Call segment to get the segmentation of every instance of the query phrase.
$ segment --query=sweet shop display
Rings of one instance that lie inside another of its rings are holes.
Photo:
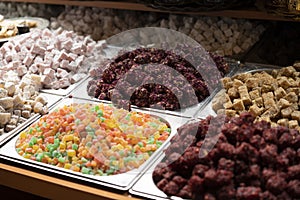
[[[230,200],[300,200],[300,62],[287,55],[298,55],[297,51],[288,52],[287,47],[297,46],[298,31],[296,23],[288,26],[294,31],[280,30],[289,41],[273,39],[282,34],[275,30],[287,21],[272,22],[273,17],[256,10],[245,10],[245,17],[240,16],[241,11],[237,9],[212,11],[192,10],[194,5],[201,5],[200,1],[159,1],[129,1],[75,1],[40,3],[0,2],[0,174],[5,176],[1,181],[4,185],[13,186],[14,182],[8,183],[5,177],[12,177],[30,184],[45,183],[53,188],[53,195],[47,192],[43,184],[38,194],[51,199],[56,199],[59,192],[66,190],[82,199],[93,197],[115,198],[119,195],[127,199],[134,197],[145,199]],[[255,62],[255,58],[270,60],[277,63],[286,63],[288,57],[294,64],[278,65]],[[230,8],[229,1],[204,1]],[[25,190],[23,184],[18,184],[15,188]],[[253,0],[248,0],[248,5],[255,6]],[[278,44],[282,44],[282,49],[278,50]],[[262,41],[271,34],[270,39]],[[31,192],[37,190],[33,186]]]
[[[13,39],[14,36],[21,35],[29,32],[33,30],[34,29],[43,29],[49,26],[49,22],[47,19],[43,18],[33,17],[27,17],[13,18],[5,19],[4,16],[0,15],[0,27],[1,29],[0,34],[0,38],[1,46],[6,42],[9,40]]]
[[[1,54],[0,59],[0,79],[4,78],[6,73],[9,73],[22,81],[23,77],[29,74],[35,75],[39,81],[39,88],[50,89],[55,89],[66,88],[73,84],[78,82],[86,76],[88,71],[97,60],[101,60],[101,55],[100,53],[101,45],[97,45],[97,43],[88,37],[79,36],[73,32],[60,29],[53,31],[47,28],[43,29],[36,29],[27,34],[24,34],[13,40],[5,43],[0,49]]]
[[[18,34],[18,29],[16,25],[12,23],[6,23],[2,21],[0,27],[1,25],[0,38],[6,38],[14,36]]]
[[[216,86],[220,78],[229,72],[229,66],[223,58],[212,53],[202,57],[197,54],[197,49],[182,46],[177,48],[183,50],[184,55],[180,56],[174,52],[155,48],[138,48],[134,50],[122,53],[111,60],[107,66],[94,69],[91,73],[94,79],[90,81],[87,88],[90,95],[102,100],[112,100],[112,98],[118,98],[116,104],[128,108],[131,104],[141,107],[149,107],[154,104],[158,105],[160,109],[171,110],[176,110],[185,108],[196,104],[204,100]],[[175,70],[181,77],[174,72],[166,69],[161,74],[162,65],[167,66]],[[186,57],[191,56],[190,60],[194,60],[200,66],[194,66],[187,60],[182,57]],[[201,74],[209,73],[210,75],[206,83]],[[129,70],[134,70],[139,66],[143,67],[136,72],[128,73]],[[212,66],[209,59],[214,61]],[[212,88],[209,92],[208,86]],[[172,82],[173,78],[177,80]],[[123,79],[125,75],[127,78]]]
[[[257,120],[264,120],[270,122],[272,126],[280,125],[300,130],[299,124],[300,120],[299,101],[299,86],[300,80],[299,63],[297,63],[292,66],[280,68],[280,69],[259,70],[256,72],[250,73],[244,73],[238,74],[232,77],[227,77],[221,80],[224,88],[214,99],[211,106],[216,113],[224,113],[229,116],[236,116],[243,112],[248,111],[254,114]]]
[[[11,131],[31,117],[36,113],[45,114],[48,112],[47,99],[42,95],[35,91],[34,85],[32,85],[29,81],[29,85],[24,82],[23,81],[23,85],[19,84],[15,85],[15,82],[2,82],[0,85],[0,135]],[[34,78],[33,76],[29,78]]]
[[[49,15],[53,17],[58,15],[59,14],[63,11],[65,6],[54,5],[37,3],[33,3],[13,2],[9,2],[4,1],[0,2],[0,11],[1,15],[5,16],[5,18],[12,18],[28,16],[35,17],[40,17],[49,19]]]
[[[34,19],[37,23],[32,25],[38,26],[25,34],[19,35],[4,43],[0,49],[0,111],[1,118],[0,127],[0,135],[11,132],[36,114],[45,115],[48,111],[48,106],[51,106],[60,97],[50,97],[53,99],[47,99],[47,95],[42,94],[40,90],[47,89],[65,89],[77,83],[87,76],[88,71],[92,64],[96,63],[95,59],[101,60],[101,54],[99,53],[101,46],[91,39],[87,37],[79,36],[69,31],[59,30],[53,31],[49,29],[43,24],[45,21],[38,18],[26,18],[9,19],[8,21],[16,23],[30,22]]]
[[[208,117],[205,119],[185,125],[179,128],[177,135],[172,138],[170,146],[165,151],[165,159],[154,168],[153,175],[153,179],[158,188],[170,196],[180,197],[186,199],[296,199],[300,198],[300,183],[299,179],[300,165],[299,155],[300,139],[300,133],[296,130],[281,126],[272,128],[270,124],[266,121],[254,122],[255,117],[249,113],[243,113],[238,117],[234,117],[230,119],[221,115],[214,117]],[[207,153],[205,146],[209,143],[215,143],[211,150]]]
[[[181,32],[191,37],[201,44],[207,51],[214,52],[222,56],[229,56],[240,55],[248,51],[259,39],[266,29],[266,24],[257,21],[253,21],[242,19],[238,19],[223,17],[210,17],[184,16],[172,14],[167,14],[149,13],[134,11],[127,11],[107,9],[91,8],[80,7],[76,8],[71,7],[67,7],[65,11],[63,12],[56,18],[51,18],[51,28],[55,29],[59,27],[62,27],[68,30],[71,30],[79,34],[90,35],[94,40],[106,39],[116,34],[126,30],[142,27],[158,27],[167,28]],[[89,27],[95,27],[92,29]]]
[[[159,148],[168,137],[170,133],[170,129],[167,124],[148,114],[127,111],[122,109],[117,109],[110,105],[101,104],[76,103],[63,106],[44,116],[25,130],[20,133],[16,146],[18,154],[28,159],[53,165],[74,171],[97,176],[113,175],[126,172],[139,167],[142,164]]]

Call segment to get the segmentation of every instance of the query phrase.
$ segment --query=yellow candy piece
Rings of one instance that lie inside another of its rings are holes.
[[[117,127],[117,124],[113,121],[114,120],[109,119],[105,120],[105,124],[106,124],[108,128],[112,129]]]
[[[66,149],[66,144],[64,142],[60,142],[60,147],[59,145],[60,150],[62,150]]]
[[[39,146],[37,145],[33,145],[32,148],[35,152],[36,151],[39,149]]]
[[[64,166],[65,169],[69,169],[73,166],[69,163],[66,163]]]
[[[63,136],[62,141],[63,142],[73,141],[74,139],[74,135],[68,134],[70,135],[67,135]]]
[[[76,155],[76,151],[72,149],[68,149],[70,150],[67,150],[67,155],[70,157],[72,157]]]
[[[24,131],[20,133],[20,139],[25,139],[27,134],[26,135],[26,131],[25,133]]]

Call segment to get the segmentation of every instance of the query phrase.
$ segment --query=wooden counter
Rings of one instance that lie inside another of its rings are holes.
[[[137,3],[133,1],[114,1],[92,0],[35,0],[0,0],[2,2],[18,2],[39,3],[46,4],[63,5],[84,6],[91,7],[106,8],[113,9],[134,10],[138,11],[161,12],[165,13],[184,14],[192,15],[213,16],[218,16],[238,18],[251,19],[271,20],[278,21],[297,21],[297,20],[272,14],[253,8],[237,10],[222,10],[218,11],[200,12],[190,12],[170,11],[166,11],[153,8],[140,3]]]
[[[117,193],[96,188],[89,186],[83,185],[69,181],[34,172],[29,170],[14,166],[2,163],[0,163],[0,185],[23,191],[42,197],[49,199],[54,199],[91,200],[95,199],[99,200],[104,199],[129,200],[136,200],[136,198],[131,197],[127,192],[121,193]]]

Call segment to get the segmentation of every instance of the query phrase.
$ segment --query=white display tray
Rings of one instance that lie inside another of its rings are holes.
[[[232,73],[230,77],[234,77],[236,75],[244,73],[249,73],[262,72],[264,71],[270,73],[268,72],[272,72],[272,70],[280,69],[281,68],[280,66],[268,65],[252,63],[246,63],[246,64],[238,69],[233,73]],[[212,96],[211,94],[210,100],[206,101],[205,104],[201,110],[195,115],[195,117],[202,118],[206,117],[208,115],[216,116],[217,115],[215,111],[212,108],[212,101],[213,99],[220,90],[223,89],[220,85],[219,89],[218,87],[213,94]]]
[[[209,101],[211,97],[215,95],[215,94],[218,89],[214,89],[208,97],[201,102],[195,105],[176,111],[163,110],[151,108],[151,110],[158,112],[166,113],[172,115],[187,117],[196,117],[198,114],[207,103],[207,101]],[[92,79],[92,77],[89,77],[83,81],[78,87],[70,93],[70,95],[76,98],[86,99],[91,100],[96,100],[96,98],[92,96],[89,96],[87,89],[88,84]],[[107,46],[104,50],[105,54],[106,58],[114,58],[122,48],[114,46],[108,45]],[[224,76],[230,76],[234,74],[238,69],[240,65],[240,61],[227,60],[225,59],[229,66],[229,68],[228,73]]]
[[[200,110],[205,103],[206,100],[203,101],[193,106],[180,110],[181,111],[176,111],[162,110],[150,108],[149,109],[156,112],[160,113],[164,113],[172,115],[187,117],[192,117]],[[88,95],[87,89],[88,83],[88,82],[93,79],[89,77],[77,88],[72,92],[71,93],[70,95],[76,98],[91,100],[97,100],[96,98]],[[140,108],[146,110],[149,108]],[[132,106],[132,107],[137,108],[136,106]]]
[[[1,148],[1,144],[8,140],[10,136],[14,135],[16,133],[21,129],[31,123],[41,115],[39,114],[34,114],[34,115],[25,121],[24,123],[17,127],[13,130],[7,133],[0,135],[0,146]],[[55,105],[58,101],[62,99],[62,97],[60,96],[49,94],[43,93],[39,93],[44,97],[46,97],[47,101],[47,105],[50,110],[51,108],[51,107]]]
[[[162,151],[157,158],[153,163],[145,172],[133,186],[129,191],[130,194],[140,197],[149,199],[162,200],[181,200],[182,198],[174,196],[169,196],[159,189],[155,184],[152,177],[153,172],[156,166],[165,158],[165,155]],[[231,75],[233,76],[242,73],[252,73],[259,72],[263,71],[270,72],[275,69],[280,69],[280,66],[264,65],[260,65],[253,63],[249,63],[243,67],[239,68],[236,72]],[[219,87],[216,91],[210,98],[210,100],[206,101],[201,110],[196,114],[196,118],[203,119],[210,115],[213,116],[217,116],[216,112],[212,108],[212,98],[223,88]]]
[[[72,84],[68,87],[64,89],[45,89],[41,89],[42,92],[51,94],[65,96],[69,94],[81,84],[88,78],[88,75],[86,75],[86,76],[76,83]]]
[[[147,198],[150,199],[161,200],[172,199],[172,197],[170,197],[167,195],[156,186],[153,180],[152,175],[153,172],[156,166],[156,165],[160,163],[164,157],[164,153],[161,153],[157,159],[155,161],[140,178],[129,191],[130,194],[136,195],[139,197]],[[177,197],[176,197],[176,199],[181,199]]]
[[[18,138],[19,134],[17,134],[12,138],[4,144],[0,150],[0,158],[10,162],[13,164],[20,164],[27,167],[37,170],[41,173],[46,172],[56,175],[73,179],[80,182],[85,183],[94,184],[120,190],[128,190],[143,173],[148,166],[152,166],[152,163],[162,150],[167,147],[168,142],[176,133],[178,128],[189,120],[188,118],[179,117],[160,113],[157,113],[153,111],[147,111],[143,110],[133,109],[133,110],[141,112],[150,114],[163,119],[170,125],[171,131],[169,138],[165,141],[159,149],[152,154],[148,160],[143,163],[140,167],[131,171],[121,174],[117,175],[105,176],[100,176],[88,175],[78,172],[39,162],[24,158],[17,153],[15,149],[15,144]],[[90,101],[81,99],[69,98],[64,98],[60,103],[56,105],[53,109],[55,109],[63,105],[71,104],[72,102],[81,103],[97,103],[94,101]]]

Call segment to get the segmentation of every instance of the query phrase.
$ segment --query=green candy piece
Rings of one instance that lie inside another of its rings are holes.
[[[64,157],[63,158],[62,156],[58,158],[58,160],[60,163],[64,163],[66,161]]]
[[[38,153],[36,156],[36,160],[40,162],[41,162],[44,156],[44,153]]]
[[[74,150],[78,150],[78,145],[76,144],[72,144],[72,149]]]
[[[154,144],[154,140],[155,141],[153,137],[152,137],[148,139],[147,144]]]
[[[99,117],[103,117],[103,111],[102,110],[98,110],[97,113],[98,118]]]
[[[84,167],[82,167],[81,172],[84,174],[90,174],[91,169]]]
[[[142,142],[138,142],[138,144],[141,148],[142,147],[144,146]]]
[[[32,137],[29,143],[30,148],[31,147],[35,144],[37,143],[37,138],[36,137]]]
[[[61,157],[61,154],[56,150],[55,149],[52,153],[52,157],[56,157],[57,158]]]

